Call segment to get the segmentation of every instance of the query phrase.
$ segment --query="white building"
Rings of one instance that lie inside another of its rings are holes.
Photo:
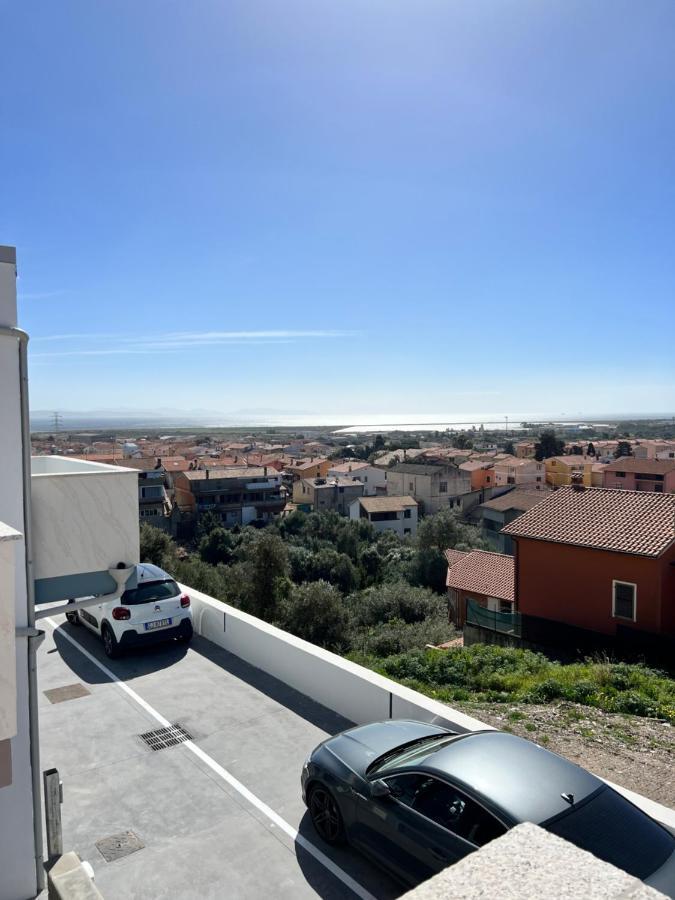
[[[0,900],[24,900],[35,896],[44,888],[45,877],[42,842],[41,771],[38,722],[38,695],[35,655],[44,634],[35,624],[47,611],[36,611],[35,600],[45,602],[108,593],[118,597],[128,580],[134,577],[138,554],[137,473],[126,469],[60,457],[37,457],[31,466],[27,379],[27,335],[17,328],[15,248],[0,246],[0,517]]]
[[[371,496],[386,492],[387,478],[387,470],[362,461],[354,460],[335,465],[327,471],[329,476],[360,481],[364,486],[364,495]]]
[[[418,504],[412,497],[407,496],[395,497],[363,497],[353,501],[349,506],[350,520],[367,519],[378,532],[390,530],[395,531],[400,537],[415,536],[417,532],[418,514]]]

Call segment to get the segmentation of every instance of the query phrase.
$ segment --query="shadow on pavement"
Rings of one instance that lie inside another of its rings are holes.
[[[378,900],[393,900],[406,892],[406,888],[372,863],[349,845],[334,847],[323,842],[318,836],[311,823],[309,814],[305,813],[298,828],[299,834],[323,853],[342,870]],[[306,881],[318,895],[326,900],[356,896],[350,890],[338,877],[334,875],[296,840],[296,856]]]
[[[106,656],[100,639],[87,630],[84,626],[75,626],[69,623],[63,623],[52,632],[56,648],[64,662],[83,682],[93,684],[109,682],[109,678],[64,637],[64,632],[68,635],[116,675],[122,681],[168,668],[185,656],[187,649],[186,645],[175,641],[152,645],[137,651],[129,651],[119,659],[113,660]]]
[[[231,653],[196,635],[192,640],[191,648],[236,678],[242,681],[299,716],[322,730],[334,734],[351,727],[355,724],[320,704],[281,681],[253,666]]]

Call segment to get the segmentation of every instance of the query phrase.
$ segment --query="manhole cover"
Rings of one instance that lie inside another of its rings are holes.
[[[152,731],[146,732],[139,735],[141,739],[151,750],[155,751],[167,748],[181,743],[187,741],[192,740],[192,736],[180,725],[175,724]]]
[[[67,685],[62,687],[45,690],[44,693],[48,700],[53,704],[89,695],[90,691],[80,683],[76,683],[71,685]]]
[[[96,842],[96,847],[107,862],[111,862],[129,855],[139,850],[144,848],[144,844],[133,831],[126,831],[102,839]]]

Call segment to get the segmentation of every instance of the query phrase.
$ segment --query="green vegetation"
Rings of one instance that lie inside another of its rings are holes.
[[[554,429],[546,429],[541,432],[538,440],[535,444],[535,459],[539,461],[552,457],[562,455],[564,451],[565,444],[564,440],[558,437]]]
[[[455,636],[454,627],[449,623],[445,587],[447,564],[441,550],[452,547],[463,549],[484,546],[476,530],[461,523],[450,509],[423,520],[417,540],[401,539],[392,532],[377,534],[368,522],[347,520],[335,513],[294,513],[262,529],[249,527],[226,530],[215,515],[208,513],[200,518],[192,548],[179,547],[168,535],[144,523],[141,528],[141,558],[163,567],[181,582],[279,626],[311,642],[342,652],[388,656],[441,643]]]
[[[658,670],[603,659],[563,664],[531,651],[484,645],[437,650],[431,648],[456,636],[449,622],[444,582],[446,569],[443,548],[469,549],[483,546],[476,530],[461,523],[450,510],[422,519],[416,540],[400,539],[391,532],[376,534],[366,521],[352,522],[334,513],[295,513],[264,528],[224,529],[216,516],[202,516],[192,547],[179,547],[168,535],[146,524],[141,526],[141,558],[163,567],[181,582],[272,623],[304,639],[333,650],[440,701],[452,703],[458,701],[542,704],[566,700],[610,712],[658,718],[675,723],[675,682]],[[517,712],[507,717],[514,724],[520,717]]]
[[[506,702],[544,703],[560,700],[570,701],[612,712],[659,718],[675,724],[675,681],[662,672],[640,665],[588,659],[579,663],[561,664],[533,651],[478,644],[473,646],[446,650],[417,650],[384,658],[366,657],[352,654],[353,659],[441,701]]]

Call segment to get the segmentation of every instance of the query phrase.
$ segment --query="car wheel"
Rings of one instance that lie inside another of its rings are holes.
[[[112,630],[108,624],[104,623],[102,627],[102,636],[105,654],[110,658],[115,658],[119,657],[120,653],[119,645]]]
[[[322,786],[315,786],[311,791],[309,798],[309,811],[312,822],[317,832],[326,843],[334,845],[344,843],[345,837],[343,821],[338,805],[330,791]]]
[[[189,628],[185,628],[182,632],[177,638],[178,642],[185,644],[189,644],[191,642],[193,635],[193,629],[191,625]]]

